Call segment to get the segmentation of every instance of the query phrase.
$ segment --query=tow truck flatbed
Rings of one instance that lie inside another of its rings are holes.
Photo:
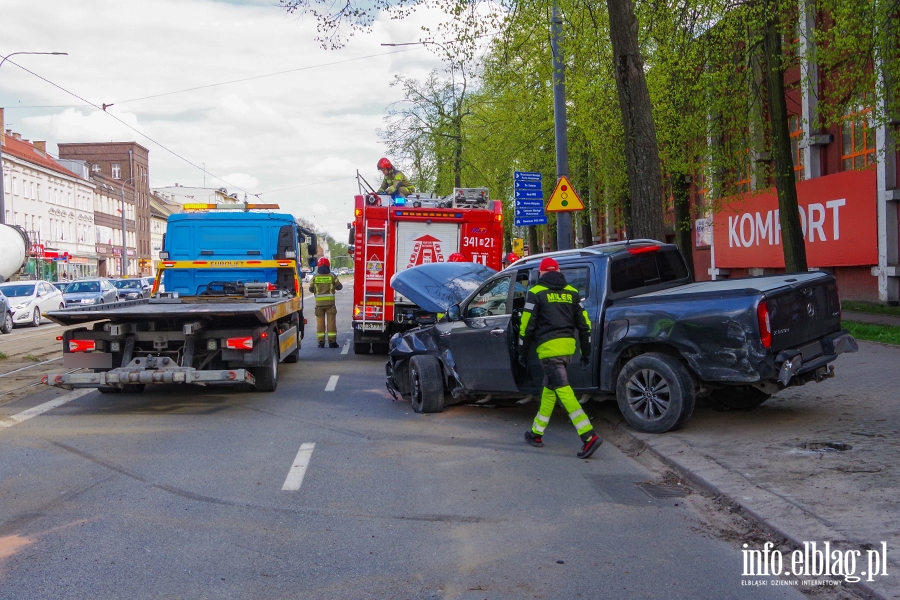
[[[48,312],[45,316],[60,325],[68,326],[102,320],[124,321],[140,319],[193,319],[229,317],[234,318],[254,318],[261,324],[271,323],[301,309],[301,298],[215,298],[189,297],[187,298],[157,298],[133,300],[113,304],[67,308]],[[152,306],[152,315],[148,313],[148,306]]]

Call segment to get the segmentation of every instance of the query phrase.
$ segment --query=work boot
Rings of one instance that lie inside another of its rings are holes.
[[[577,457],[584,459],[588,458],[603,444],[603,440],[598,434],[592,434],[590,438],[585,441],[581,451],[577,453]]]
[[[536,435],[530,430],[525,432],[524,436],[527,442],[531,445],[535,447],[543,447],[542,436]]]
[[[339,346],[337,342],[335,341],[331,341],[328,345],[329,348],[338,348]]]
[[[325,342],[323,341],[319,341],[318,344],[318,348],[324,348],[325,346]]]

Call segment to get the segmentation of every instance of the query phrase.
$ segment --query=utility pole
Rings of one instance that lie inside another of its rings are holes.
[[[554,0],[551,23],[551,40],[553,75],[554,118],[557,174],[557,181],[561,177],[569,175],[568,149],[565,96],[564,61],[561,54],[559,45],[562,37],[562,19],[559,14],[558,4]],[[573,248],[572,221],[572,216],[570,212],[558,212],[556,216],[557,222],[557,250],[568,250]]]

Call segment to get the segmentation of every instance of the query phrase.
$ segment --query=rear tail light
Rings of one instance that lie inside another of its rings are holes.
[[[96,348],[96,342],[93,340],[69,340],[69,352],[93,352]]]
[[[243,337],[229,338],[225,340],[225,347],[229,349],[242,350],[253,350],[253,338],[249,336]]]
[[[267,286],[267,290],[270,291],[277,291],[278,289],[277,285],[270,282],[269,282]]]
[[[760,337],[762,345],[766,348],[770,348],[772,343],[772,334],[769,313],[767,303],[765,300],[760,302],[757,309],[757,316],[760,332]]]

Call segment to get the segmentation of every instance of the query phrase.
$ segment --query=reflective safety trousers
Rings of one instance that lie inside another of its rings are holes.
[[[325,274],[318,274],[313,277],[310,288],[315,297],[315,304],[317,307],[322,306],[334,306],[335,302],[335,291],[342,289],[342,284],[332,272]]]

